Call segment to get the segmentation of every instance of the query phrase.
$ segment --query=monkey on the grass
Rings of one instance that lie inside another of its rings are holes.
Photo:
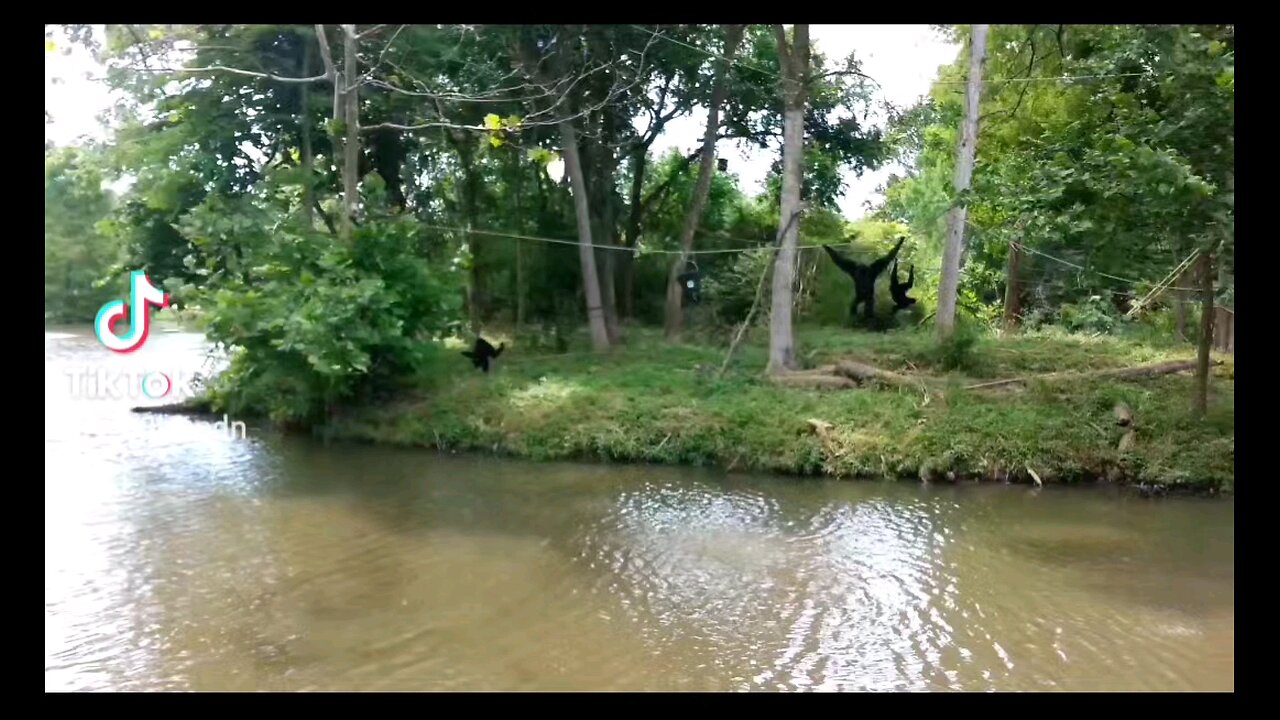
[[[892,250],[888,253],[869,264],[864,264],[845,257],[827,245],[822,246],[838,267],[849,275],[854,281],[854,297],[850,309],[850,319],[851,323],[856,319],[857,309],[860,304],[864,305],[864,316],[870,323],[874,318],[875,280],[891,262],[895,261],[896,257],[906,238],[901,236]]]
[[[894,302],[894,312],[908,308],[916,303],[916,299],[908,297],[907,293],[914,284],[914,264],[910,267],[908,281],[904,284],[899,281],[898,272],[898,264],[895,258],[892,269],[890,280],[890,292]]]
[[[503,351],[505,347],[505,343],[501,343],[496,349],[488,342],[482,338],[477,337],[473,350],[467,351],[462,351],[461,354],[471,359],[475,368],[482,369],[483,372],[488,373],[490,369],[490,362],[498,357]]]

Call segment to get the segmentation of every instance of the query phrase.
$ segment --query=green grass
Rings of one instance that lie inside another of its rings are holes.
[[[699,465],[802,475],[1030,480],[1029,467],[1045,482],[1109,480],[1183,486],[1200,490],[1231,490],[1234,480],[1234,380],[1230,364],[1213,381],[1209,418],[1191,421],[1192,378],[1187,374],[1129,383],[1104,382],[1035,384],[1022,391],[986,392],[962,390],[965,383],[1055,371],[1102,369],[1194,356],[1191,346],[1162,346],[1110,337],[1089,338],[1058,333],[1039,333],[1003,339],[982,336],[962,358],[962,370],[948,370],[931,332],[906,330],[884,333],[808,328],[797,332],[798,353],[806,367],[849,356],[888,370],[941,377],[937,392],[876,388],[824,391],[775,387],[763,378],[766,355],[763,333],[743,344],[722,380],[715,377],[725,353],[723,344],[666,344],[655,331],[631,328],[624,347],[602,356],[590,352],[581,333],[572,340],[567,354],[527,354],[507,336],[508,348],[491,376],[474,371],[464,358],[434,377],[422,378],[419,389],[396,403],[351,411],[330,430],[336,437],[450,449],[489,451],[536,459],[581,459]],[[1111,412],[1120,399],[1137,412],[1137,448],[1123,455],[1115,451],[1119,437]],[[810,417],[833,425],[827,448],[808,428]]]

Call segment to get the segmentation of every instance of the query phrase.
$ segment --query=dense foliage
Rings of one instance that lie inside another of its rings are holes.
[[[1020,267],[1027,297],[1024,309],[1033,320],[1058,318],[1074,329],[1111,330],[1118,316],[1196,249],[1215,249],[1220,262],[1220,289],[1229,306],[1234,266],[1234,32],[1231,26],[1073,26],[992,26],[985,73],[989,83],[981,102],[980,131],[966,239],[968,244],[961,294],[975,304],[1002,304],[1010,243],[1017,242],[1029,250]],[[951,194],[956,135],[963,104],[965,59],[943,70],[930,97],[898,118],[890,135],[911,171],[890,183],[882,215],[908,223],[939,255]],[[1189,274],[1173,286],[1193,285]],[[967,29],[952,30],[963,41]]]
[[[178,302],[203,316],[211,338],[233,350],[236,358],[213,397],[235,411],[312,425],[337,408],[430,374],[443,340],[498,325],[537,347],[588,320],[589,286],[598,284],[611,343],[626,343],[626,326],[661,323],[667,278],[696,185],[698,152],[652,150],[671,122],[707,105],[726,33],[722,26],[509,26],[111,25],[101,39],[81,25],[48,32],[92,47],[125,97],[112,140],[103,147],[46,148],[46,318],[81,323],[120,291],[126,270],[142,268]],[[1060,323],[1075,331],[1108,333],[1121,327],[1120,312],[1198,247],[1219,257],[1221,302],[1231,306],[1234,248],[1234,33],[1230,26],[1035,26],[994,26],[991,38],[959,304],[976,322],[991,322],[1003,308],[1010,242],[1027,247],[1021,271],[1024,324]],[[933,308],[963,96],[964,56],[942,69],[930,97],[898,111],[884,130],[866,122],[876,90],[855,59],[814,55],[807,76],[800,243],[795,302],[800,322],[848,325],[849,281],[815,246],[828,243],[864,260],[882,253],[902,234],[912,238],[899,258],[902,274],[915,267],[917,307],[893,314],[881,277],[878,326],[917,324]],[[778,234],[783,100],[777,37],[770,26],[749,26],[731,67],[718,140],[780,152],[761,197],[745,197],[732,167],[717,169],[696,234],[695,251],[745,250],[694,255],[689,267],[702,277],[702,303],[686,307],[693,324],[727,336],[753,305]],[[906,164],[875,217],[851,223],[836,211],[844,169],[875,169],[893,157]],[[596,246],[594,276],[573,244],[586,227]],[[586,191],[584,218],[570,187],[576,166]],[[132,183],[120,198],[102,188],[122,176]],[[963,364],[964,348],[941,348],[950,365]],[[964,42],[966,26],[943,29]]]
[[[117,243],[102,231],[101,222],[112,210],[116,198],[103,187],[104,174],[92,152],[75,148],[45,149],[45,319],[54,322],[81,322],[92,319],[101,305],[115,297],[115,289],[104,285],[106,271],[120,260]]]

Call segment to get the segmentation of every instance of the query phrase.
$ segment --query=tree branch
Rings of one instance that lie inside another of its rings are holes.
[[[1020,89],[1018,97],[1015,104],[1011,110],[996,110],[981,116],[979,120],[981,121],[993,116],[1008,112],[1009,116],[1015,116],[1025,95],[1030,83],[1023,83]],[[1031,49],[1031,55],[1027,70],[1025,71],[1024,76],[1028,78],[1032,77],[1037,49],[1034,40],[1034,33],[1038,25],[1033,25],[1029,31],[1027,39]]]
[[[783,66],[784,75],[789,74],[789,68],[791,61],[791,53],[783,25],[779,24],[774,24],[773,28],[779,52],[780,58]]]
[[[217,65],[203,67],[163,68],[129,68],[129,70],[136,72],[165,73],[179,74],[184,73],[222,72],[288,83],[308,83],[321,81],[329,79],[328,74],[305,78],[279,76],[271,73],[258,72]]]
[[[332,78],[336,77],[336,72],[331,52],[326,33],[322,24],[315,24],[315,30],[323,64],[326,71],[325,78]]]
[[[319,214],[330,232],[335,236],[339,233],[332,219],[324,210],[314,195],[312,197],[312,203],[314,208]]]
[[[832,76],[841,75],[853,75],[861,77],[874,83],[879,87],[883,87],[879,82],[872,77],[856,70],[848,69],[830,71],[813,77],[814,80],[821,79]]]

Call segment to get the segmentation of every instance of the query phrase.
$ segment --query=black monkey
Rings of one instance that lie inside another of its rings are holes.
[[[908,281],[904,284],[899,281],[898,272],[898,264],[895,258],[892,269],[890,280],[890,291],[895,304],[894,312],[908,308],[916,303],[916,299],[908,297],[907,293],[914,284],[914,264],[910,267]]]
[[[858,304],[864,304],[865,317],[869,322],[874,316],[874,296],[875,280],[896,257],[906,238],[901,236],[892,250],[887,254],[866,265],[844,257],[827,245],[822,246],[838,267],[848,274],[853,279],[855,287],[854,298],[850,309],[851,321],[856,318]]]
[[[477,337],[473,350],[467,351],[461,351],[463,355],[471,359],[475,368],[482,369],[485,373],[489,372],[491,360],[496,359],[503,351],[505,347],[505,343],[501,343],[496,349],[488,342],[482,338]]]

